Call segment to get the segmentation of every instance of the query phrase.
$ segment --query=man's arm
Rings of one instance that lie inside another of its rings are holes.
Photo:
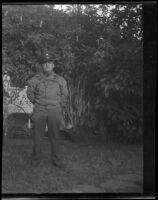
[[[67,102],[68,91],[67,84],[66,80],[62,77],[60,78],[60,82],[61,96],[61,100],[63,105],[65,106]]]
[[[26,94],[27,92],[27,96],[31,103],[34,104],[35,102],[35,96],[36,82],[33,77],[32,80],[31,78],[28,82],[28,86]]]

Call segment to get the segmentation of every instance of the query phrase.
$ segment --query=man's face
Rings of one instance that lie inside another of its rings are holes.
[[[51,60],[51,62],[44,63],[43,65],[43,69],[44,73],[48,74],[52,72],[54,68],[54,64]]]

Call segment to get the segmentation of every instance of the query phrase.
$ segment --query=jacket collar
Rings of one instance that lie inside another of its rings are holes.
[[[48,76],[47,76],[43,73],[40,74],[40,77],[45,80],[52,80],[58,75],[53,72]]]

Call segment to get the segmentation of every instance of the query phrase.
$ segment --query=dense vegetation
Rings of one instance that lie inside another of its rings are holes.
[[[40,70],[39,60],[42,52],[48,49],[54,58],[56,66],[56,72],[64,76],[67,80],[69,89],[68,110],[71,120],[77,132],[85,130],[96,131],[107,133],[108,138],[123,138],[134,139],[139,138],[142,134],[142,98],[143,94],[142,89],[142,50],[142,9],[140,5],[129,4],[127,5],[116,5],[112,7],[101,4],[97,6],[88,4],[82,5],[69,5],[65,11],[56,10],[53,5],[46,6],[42,5],[25,5],[3,6],[2,11],[2,33],[3,73],[6,69],[11,76],[12,84],[20,87],[24,87],[28,79]]]

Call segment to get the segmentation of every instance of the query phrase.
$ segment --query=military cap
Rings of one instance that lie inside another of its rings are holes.
[[[39,59],[40,63],[43,64],[47,62],[54,61],[54,60],[51,55],[47,52],[43,53]]]

